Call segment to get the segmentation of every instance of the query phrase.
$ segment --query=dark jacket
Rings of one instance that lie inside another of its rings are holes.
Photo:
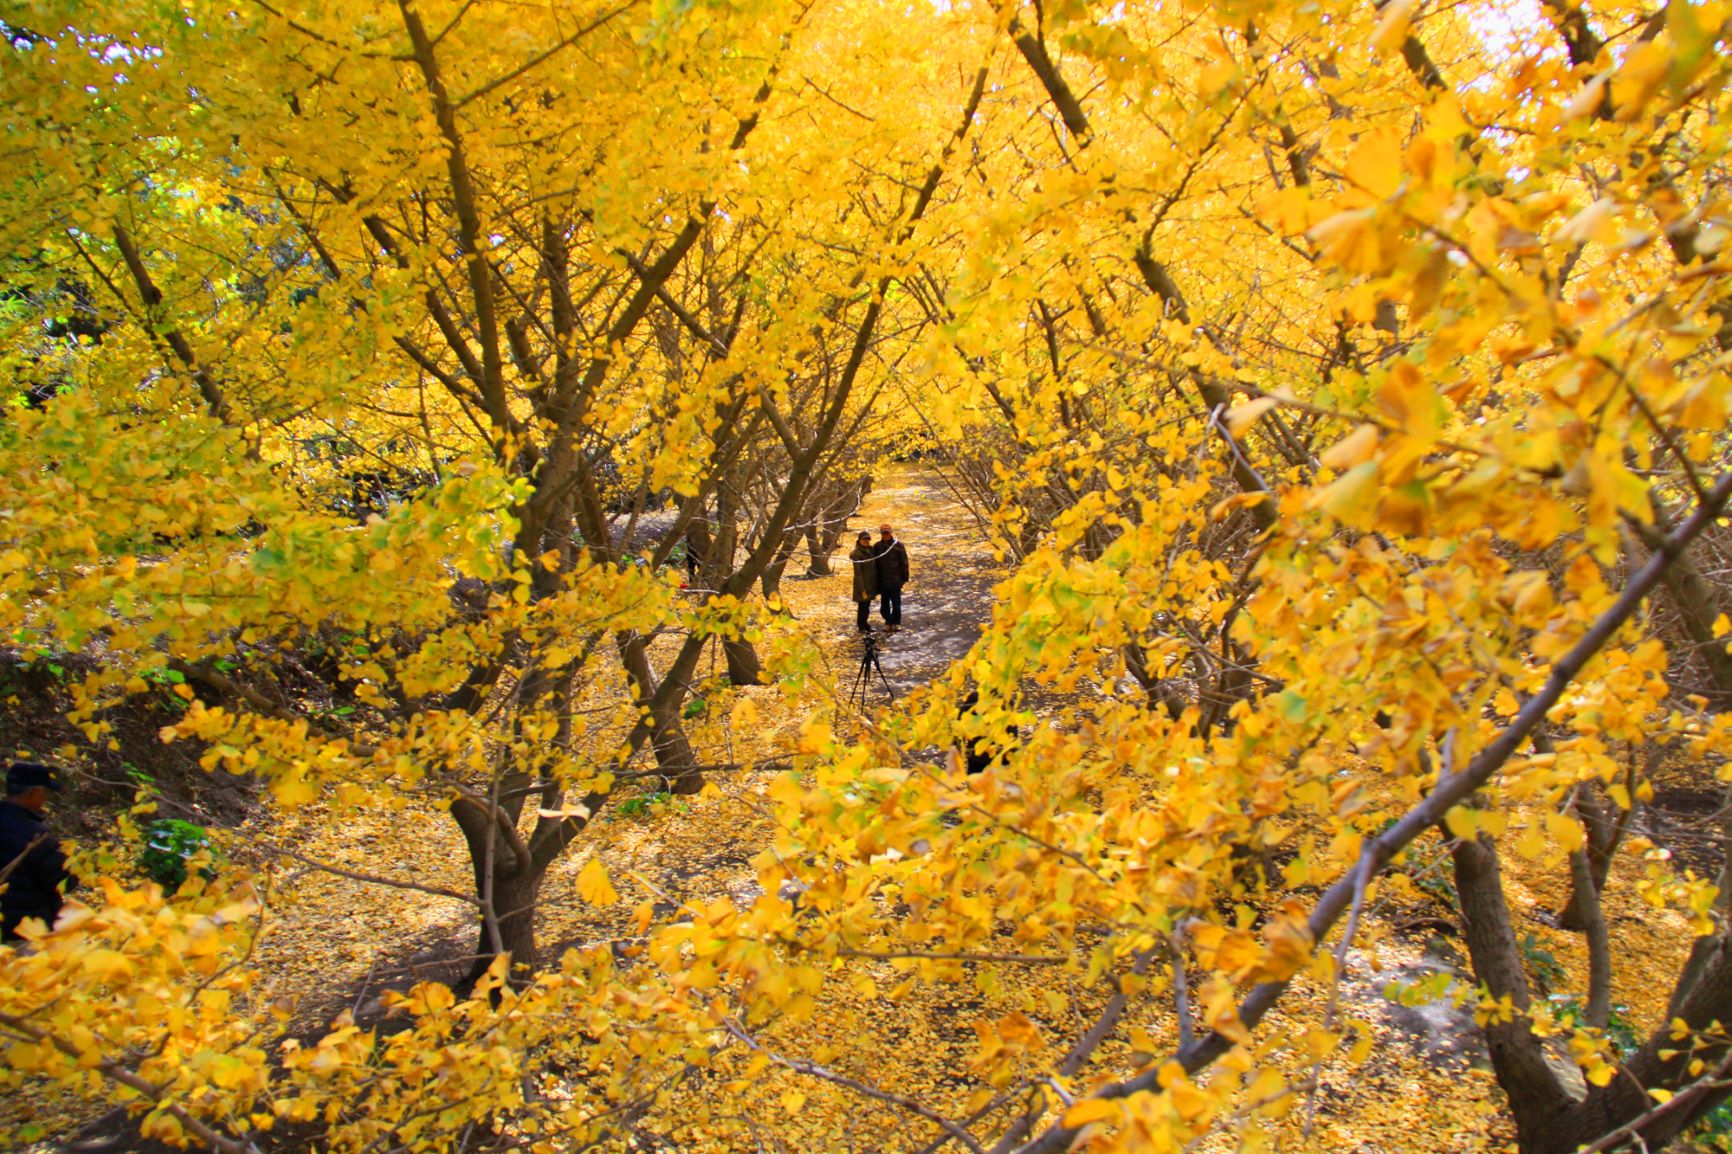
[[[856,602],[869,601],[879,593],[879,581],[876,550],[871,547],[856,546],[849,554],[853,572],[853,598]]]
[[[58,839],[48,832],[45,820],[32,811],[8,801],[0,801],[0,870],[13,866],[3,881],[4,893],[0,893],[0,925],[6,939],[14,939],[19,921],[29,917],[40,917],[51,926],[62,907],[61,885],[72,881]]]
[[[979,774],[989,768],[1015,745],[1020,737],[1019,728],[1013,723],[1007,723],[1004,731],[1006,740],[997,744],[987,737],[977,737],[968,742],[964,751],[966,771],[969,775]],[[960,704],[958,719],[965,719],[978,705],[978,691],[970,691]]]
[[[909,564],[907,552],[900,539],[895,539],[887,546],[880,544],[876,546],[878,587],[882,590],[898,590],[909,581]]]

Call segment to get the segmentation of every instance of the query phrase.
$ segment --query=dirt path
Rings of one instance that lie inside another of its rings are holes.
[[[314,1033],[345,1007],[364,1009],[363,1024],[375,1022],[382,989],[405,990],[417,980],[456,981],[475,947],[471,911],[437,897],[405,904],[398,895],[315,872],[298,879],[279,914],[296,926],[265,947],[280,985],[303,999],[302,1028]],[[720,779],[720,794],[636,813],[611,806],[548,874],[537,927],[546,959],[569,946],[626,939],[631,902],[601,911],[575,899],[575,875],[590,856],[599,855],[618,876],[641,871],[671,896],[703,902],[725,893],[746,905],[755,892],[749,858],[773,836],[759,807],[768,772]],[[903,628],[890,634],[873,610],[883,669],[898,701],[945,670],[972,645],[991,610],[993,584],[1003,575],[972,516],[951,494],[941,477],[928,470],[903,466],[886,474],[851,521],[846,541],[889,520],[909,549],[912,579],[903,598]],[[781,588],[798,626],[819,643],[839,696],[848,693],[861,654],[844,549],[828,576],[789,575]],[[455,830],[441,812],[397,818],[421,822],[416,845],[423,857],[403,866],[459,891],[466,885],[466,863]],[[352,868],[364,868],[382,839],[397,836],[397,830],[336,828],[314,821],[301,851]],[[866,706],[875,710],[887,701],[876,678]],[[769,722],[792,733],[801,718],[790,716]],[[326,914],[333,908],[347,911],[334,925]]]
[[[861,650],[855,628],[846,553],[858,531],[869,530],[876,541],[880,524],[889,522],[909,552],[911,577],[903,592],[901,629],[887,633],[876,603],[872,615],[883,672],[897,698],[939,676],[972,646],[991,610],[993,585],[1005,575],[1004,563],[995,560],[976,521],[936,473],[916,466],[899,466],[881,477],[849,524],[831,576],[790,578],[783,586],[792,609],[815,636],[837,640],[824,646],[833,658],[840,690],[845,692],[853,681]],[[868,704],[882,702],[882,686]]]

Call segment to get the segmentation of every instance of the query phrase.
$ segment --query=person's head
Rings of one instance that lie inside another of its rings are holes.
[[[888,541],[893,539],[893,531],[892,527],[888,522],[880,525],[881,540]]]
[[[862,530],[858,535],[857,540],[857,546],[869,546],[872,540],[870,532]]]
[[[61,787],[51,767],[32,762],[20,761],[11,763],[6,774],[6,788],[7,800],[39,814],[46,809],[50,792],[59,792]]]

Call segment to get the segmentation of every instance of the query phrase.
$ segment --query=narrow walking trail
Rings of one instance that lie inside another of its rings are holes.
[[[1008,570],[994,557],[980,525],[936,472],[914,465],[897,466],[880,477],[849,524],[830,576],[789,579],[783,586],[791,608],[832,657],[840,690],[847,691],[861,650],[854,620],[847,552],[859,531],[870,531],[876,541],[880,524],[889,523],[909,553],[911,577],[903,592],[901,627],[887,632],[876,602],[871,613],[883,671],[897,698],[938,677],[973,645],[991,611],[993,586]],[[872,708],[883,702],[881,685],[867,700]]]
[[[630,942],[637,932],[629,927],[634,901],[600,909],[576,898],[575,877],[589,858],[600,857],[617,878],[636,875],[654,883],[656,907],[664,915],[682,901],[701,903],[725,895],[744,907],[757,895],[750,859],[774,838],[762,795],[778,769],[718,777],[712,796],[646,803],[633,792],[616,799],[547,877],[537,918],[545,961],[571,946]],[[393,893],[314,871],[296,879],[274,908],[280,928],[263,947],[287,992],[301,1000],[303,1029],[310,1034],[348,1006],[368,1025],[381,1013],[378,995],[426,979],[454,982],[461,976],[474,947],[473,912],[453,901],[432,897],[408,907]],[[890,522],[909,549],[912,579],[903,596],[903,628],[889,634],[873,609],[884,672],[897,702],[944,671],[973,644],[992,609],[992,586],[1003,574],[974,519],[934,471],[902,465],[885,474],[849,524],[848,547],[859,530]],[[838,697],[846,699],[861,654],[845,547],[825,577],[790,572],[781,588],[798,627],[817,643]],[[416,822],[423,858],[413,863],[419,879],[460,889],[465,885],[463,851],[448,817],[436,810],[394,816],[395,823]],[[374,844],[396,830],[365,825],[348,829],[315,823],[300,853],[362,869]],[[759,753],[792,739],[803,716],[778,713],[773,689],[747,690],[767,702]],[[876,677],[865,704],[872,712],[888,703]]]

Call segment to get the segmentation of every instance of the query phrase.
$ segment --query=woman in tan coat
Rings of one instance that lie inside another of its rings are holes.
[[[857,628],[861,633],[870,632],[869,615],[872,601],[878,593],[877,555],[869,532],[862,532],[858,535],[855,548],[849,554],[853,572],[853,598],[857,607]]]

